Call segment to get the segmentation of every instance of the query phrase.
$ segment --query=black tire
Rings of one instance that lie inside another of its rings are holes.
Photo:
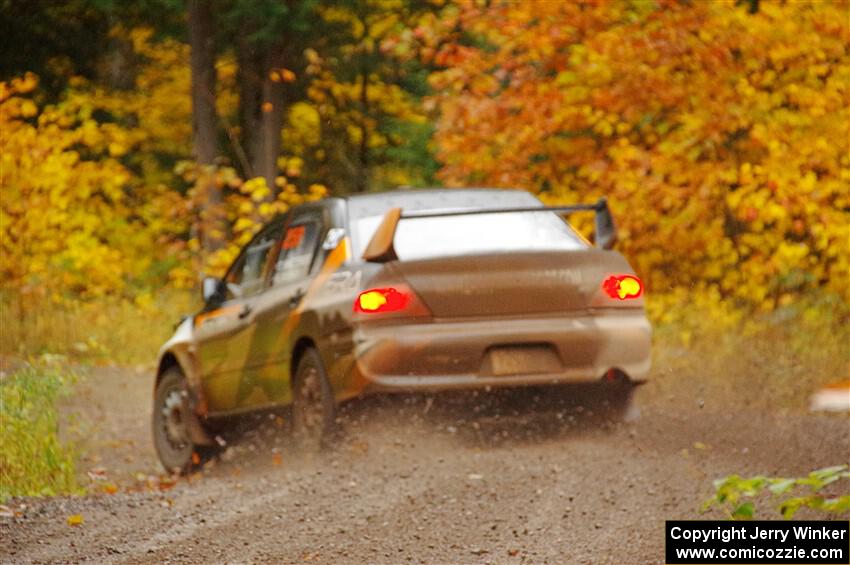
[[[305,451],[317,451],[328,446],[335,431],[335,406],[333,394],[320,356],[315,348],[309,348],[301,355],[293,379],[293,434],[296,445]]]
[[[209,446],[196,446],[190,438],[188,419],[196,417],[191,408],[185,378],[180,368],[175,366],[167,369],[160,379],[155,391],[152,423],[154,443],[159,460],[166,470],[173,473],[188,473],[209,457],[212,451]]]

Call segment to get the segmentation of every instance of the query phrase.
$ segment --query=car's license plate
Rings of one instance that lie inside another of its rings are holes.
[[[562,368],[561,362],[551,347],[543,345],[533,345],[531,346],[510,346],[494,348],[489,351],[488,355],[489,373],[496,375],[510,375],[557,372]]]

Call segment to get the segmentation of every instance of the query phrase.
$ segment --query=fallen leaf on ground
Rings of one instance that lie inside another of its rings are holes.
[[[67,524],[70,526],[78,526],[83,524],[84,520],[83,516],[80,514],[74,514],[67,517]]]
[[[107,476],[106,473],[106,469],[103,467],[95,467],[88,471],[87,474],[90,480],[97,481],[105,480]]]
[[[161,477],[158,482],[158,489],[161,491],[166,491],[172,489],[176,484],[176,480],[171,477]]]

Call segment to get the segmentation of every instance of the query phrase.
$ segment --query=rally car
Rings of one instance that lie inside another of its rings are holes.
[[[304,442],[321,442],[333,428],[337,403],[371,392],[434,391],[598,382],[611,382],[612,392],[644,381],[649,373],[651,329],[644,310],[644,294],[640,280],[622,255],[611,250],[617,234],[606,202],[549,208],[525,190],[430,189],[399,191],[330,198],[298,206],[267,224],[244,248],[221,279],[204,279],[202,311],[183,320],[159,353],[154,394],[153,429],[157,453],[166,470],[186,471],[214,441],[209,429],[221,417],[244,412],[291,405],[293,432]],[[581,211],[596,212],[595,247],[569,225],[564,216]]]

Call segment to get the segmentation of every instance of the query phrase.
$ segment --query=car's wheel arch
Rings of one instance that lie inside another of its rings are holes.
[[[158,386],[166,372],[173,367],[178,367],[185,376],[186,371],[180,364],[176,354],[171,351],[167,351],[160,358],[156,374],[156,378],[154,384],[154,390]]]
[[[178,347],[165,349],[160,355],[153,387],[155,391],[166,374],[171,370],[175,368],[179,370],[185,380],[192,399],[195,414],[201,418],[206,418],[208,414],[208,408],[198,376],[192,371],[193,361],[188,351],[182,350]]]
[[[198,398],[191,389],[191,383],[187,378],[187,374],[176,355],[172,353],[166,353],[161,357],[154,386],[154,398],[157,398],[159,387],[167,375],[175,375],[185,382],[185,386],[189,389],[190,409],[186,423],[189,438],[196,447],[205,446],[215,446],[215,441],[205,428],[201,420],[205,415],[199,412]]]
[[[192,370],[193,364],[188,352],[178,347],[172,347],[160,353],[154,387],[158,385],[166,372],[176,366],[182,373],[192,389],[197,389],[199,382]]]

